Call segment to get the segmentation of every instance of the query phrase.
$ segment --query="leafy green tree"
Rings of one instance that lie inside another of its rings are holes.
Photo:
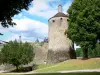
[[[28,7],[33,0],[0,0],[0,11],[1,9],[0,14],[0,20],[1,24],[3,27],[7,27],[15,25],[14,21],[13,23],[12,21],[12,17],[17,14],[21,12],[22,9],[24,9],[28,10]]]
[[[95,48],[95,46],[97,42],[97,40],[100,40],[100,0],[74,0],[72,4],[68,10],[69,17],[68,21],[69,23],[69,27],[67,33],[68,33],[68,37],[74,42],[78,45],[81,46],[81,47],[83,51],[83,58],[88,58],[88,50],[91,49]]]
[[[81,48],[77,48],[76,51],[76,56],[78,57],[82,57],[83,53],[82,55],[82,49]]]
[[[33,46],[32,46],[28,43],[27,42],[23,43],[20,43],[15,40],[16,41],[10,41],[9,43],[5,44],[1,51],[1,57],[2,63],[6,63],[11,64],[17,67],[16,68],[18,71],[19,65],[23,65],[27,64],[32,61],[34,57],[34,53],[33,50],[34,50]]]
[[[98,43],[97,42],[96,47],[95,49],[89,49],[88,52],[88,56],[91,57],[100,57],[100,43]],[[78,48],[77,47],[76,52],[77,57],[82,57],[83,53],[82,52],[82,48]]]
[[[95,56],[100,56],[100,43],[97,43],[96,45],[95,52]]]
[[[89,53],[89,57],[98,57],[99,56],[100,58],[100,44],[98,42],[96,45],[96,48],[91,50],[90,48],[88,55]]]

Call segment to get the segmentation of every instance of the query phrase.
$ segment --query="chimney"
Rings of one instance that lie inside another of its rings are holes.
[[[58,12],[62,12],[62,6],[60,4],[58,7]]]

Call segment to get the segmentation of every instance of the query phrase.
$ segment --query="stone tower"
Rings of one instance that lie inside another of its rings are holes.
[[[66,35],[65,32],[68,28],[68,21],[67,23],[68,16],[62,12],[62,7],[60,4],[58,7],[58,13],[52,17],[48,20],[49,26],[49,30],[48,34],[49,38],[48,36],[49,43],[48,52],[47,59],[47,63],[50,64],[51,64],[64,61],[72,58],[75,58],[75,52],[73,48],[72,49],[72,44],[71,40],[67,37],[67,33]],[[73,56],[71,56],[72,53]]]

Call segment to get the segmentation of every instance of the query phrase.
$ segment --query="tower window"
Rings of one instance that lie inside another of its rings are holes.
[[[60,26],[62,22],[62,18],[60,18]]]
[[[69,19],[66,20],[69,21]]]
[[[61,17],[60,20],[63,20]]]
[[[52,20],[52,22],[55,22],[55,20]]]

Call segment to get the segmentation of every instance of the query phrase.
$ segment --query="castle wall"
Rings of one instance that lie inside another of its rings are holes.
[[[49,63],[55,63],[67,60],[68,59],[70,59],[70,53],[69,55],[70,49],[71,46],[72,48],[72,43],[70,39],[66,37],[68,36],[63,33],[68,29],[68,26],[67,17],[56,17],[49,20],[49,34],[48,32],[49,36],[49,46],[47,59],[47,63],[51,64]]]
[[[46,64],[47,55],[48,49],[48,43],[44,43],[43,46],[40,46],[39,43],[36,45],[35,52],[35,56],[33,62],[36,64]]]

